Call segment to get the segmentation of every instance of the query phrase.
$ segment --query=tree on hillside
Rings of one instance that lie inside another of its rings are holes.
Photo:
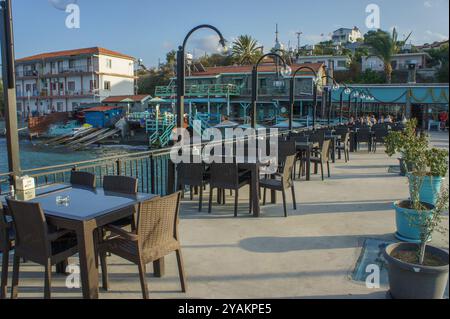
[[[439,48],[435,48],[428,51],[432,59],[430,63],[430,66],[438,68],[437,79],[440,83],[449,83],[449,45],[447,44]]]
[[[397,54],[400,49],[409,38],[409,36],[403,41],[398,41],[398,34],[395,28],[393,29],[392,35],[385,31],[381,30],[373,31],[369,31],[365,36],[365,43],[370,46],[372,55],[377,57],[383,62],[384,66],[384,70],[386,78],[387,83],[392,83],[392,74],[393,70],[391,62],[393,55]]]
[[[236,63],[243,65],[248,65],[255,64],[262,55],[262,51],[256,39],[248,35],[241,35],[233,42],[232,49],[232,56]]]

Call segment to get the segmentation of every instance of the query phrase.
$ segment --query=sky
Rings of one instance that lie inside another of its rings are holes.
[[[364,34],[369,30],[366,26],[366,7],[371,4],[375,4],[380,8],[380,27],[386,31],[396,27],[401,38],[412,31],[411,43],[418,44],[449,39],[449,0],[268,0],[71,0],[12,0],[14,24],[16,57],[18,58],[44,52],[98,46],[103,47],[139,58],[148,66],[157,66],[159,59],[164,62],[166,53],[181,44],[188,31],[200,24],[211,24],[218,28],[229,42],[242,34],[248,34],[254,37],[268,50],[274,45],[275,35],[275,26],[278,22],[281,42],[286,46],[290,43],[294,48],[297,44],[296,32],[302,32],[301,44],[311,44],[328,39],[331,32],[337,28],[358,26]],[[196,56],[217,50],[217,39],[213,32],[208,30],[202,30],[195,33],[188,42],[188,50]],[[66,19],[69,14],[63,10],[69,2],[75,2],[80,10],[80,28],[70,29],[66,27]]]

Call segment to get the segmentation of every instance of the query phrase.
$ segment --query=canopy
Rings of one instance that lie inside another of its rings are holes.
[[[274,126],[274,128],[289,128],[289,122],[288,120],[286,121],[281,122]],[[295,128],[300,128],[304,126],[301,123],[293,121],[292,123],[292,127]]]
[[[238,126],[239,124],[235,122],[227,120],[226,120],[214,126],[214,128],[233,128]]]

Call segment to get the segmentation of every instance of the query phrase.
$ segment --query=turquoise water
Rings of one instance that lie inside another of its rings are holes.
[[[24,140],[20,142],[20,151],[21,165],[23,170],[69,163],[95,159],[105,157],[126,154],[146,150],[145,146],[141,147],[118,147],[120,146],[94,148],[82,151],[71,151],[64,148],[52,148],[40,145],[39,142],[32,142]],[[0,173],[6,173],[8,170],[6,141],[4,138],[0,138]]]

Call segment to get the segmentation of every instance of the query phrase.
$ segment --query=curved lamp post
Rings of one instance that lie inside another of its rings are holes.
[[[299,68],[292,74],[292,76],[290,82],[290,100],[289,121],[289,130],[292,131],[293,127],[293,117],[295,98],[295,79],[298,73],[303,70],[307,70],[311,71],[314,75],[317,80],[317,74],[315,70],[308,66],[303,66]],[[313,122],[313,129],[315,129],[316,114],[317,102],[317,85],[318,84],[313,81],[313,92],[314,100],[313,105],[314,109]]]
[[[357,109],[358,99],[360,95],[360,90],[356,88],[354,88],[349,92],[348,107],[348,111],[349,119],[351,116],[351,112],[352,98],[355,98],[355,109],[357,113]],[[357,116],[358,115],[355,115],[355,121]]]
[[[179,46],[177,54],[177,127],[183,127],[184,115],[184,106],[185,84],[185,50],[187,42],[191,35],[197,30],[205,28],[210,29],[216,32],[220,38],[219,42],[225,50],[226,46],[226,41],[221,32],[215,27],[207,24],[203,24],[198,26],[194,28],[188,33],[183,42],[182,46]]]
[[[255,130],[257,123],[257,108],[258,86],[258,69],[259,65],[266,57],[271,56],[277,58],[282,61],[284,66],[281,72],[283,76],[287,76],[291,73],[291,69],[287,64],[283,57],[276,53],[267,53],[261,57],[253,67],[252,74],[252,104],[251,125]]]
[[[328,85],[326,90],[327,94],[328,104],[329,109],[328,114],[328,125],[332,124],[331,123],[332,104],[332,91],[337,90],[339,90],[340,86],[337,82],[332,76],[328,75],[325,75],[321,78],[323,79],[327,79],[331,80],[333,84],[332,87],[328,88]],[[322,99],[323,102],[322,103],[326,100]],[[326,110],[326,106],[324,109]]]
[[[344,88],[341,92],[340,95],[340,124],[343,124],[343,116],[344,98],[344,94],[348,95],[352,93],[351,92],[352,89],[345,84],[343,84]]]

